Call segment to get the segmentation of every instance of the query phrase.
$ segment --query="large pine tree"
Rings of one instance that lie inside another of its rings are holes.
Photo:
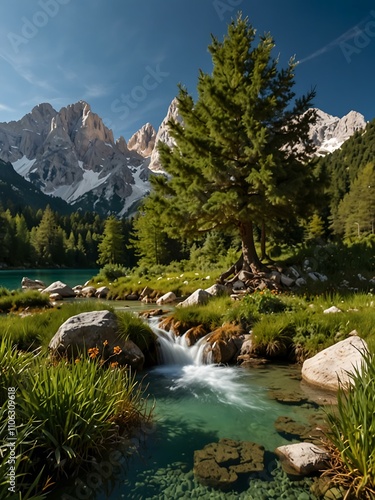
[[[286,68],[278,70],[279,60],[273,58],[274,41],[269,34],[260,37],[255,46],[256,31],[247,20],[240,17],[229,25],[227,34],[221,43],[213,36],[209,50],[212,56],[213,66],[212,75],[200,72],[197,86],[198,96],[196,102],[183,86],[179,87],[178,104],[183,123],[172,121],[168,124],[176,145],[172,148],[165,144],[159,144],[161,163],[168,175],[153,178],[154,192],[148,203],[163,206],[163,224],[185,236],[199,234],[217,229],[235,228],[241,237],[243,254],[236,268],[255,271],[263,268],[254,244],[254,226],[271,228],[275,220],[292,220],[306,210],[313,198],[314,177],[308,163],[313,147],[308,138],[309,125],[315,120],[315,112],[310,108],[314,90],[296,100],[293,91],[296,63],[292,58]]]

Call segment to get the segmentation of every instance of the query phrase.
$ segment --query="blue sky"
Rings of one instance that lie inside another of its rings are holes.
[[[183,83],[194,96],[199,69],[211,72],[211,59],[207,50],[211,33],[221,40],[229,23],[239,9],[247,16],[259,34],[270,32],[274,38],[282,66],[295,54],[300,63],[297,69],[295,90],[298,96],[316,86],[317,94],[314,104],[326,112],[340,117],[353,109],[362,113],[368,121],[375,117],[374,81],[375,77],[375,3],[371,0],[185,0],[0,0],[0,122],[19,119],[40,102],[49,102],[57,109],[80,100],[86,100],[113,130],[116,138],[122,135],[127,139],[146,122],[159,126],[177,90],[177,83]]]

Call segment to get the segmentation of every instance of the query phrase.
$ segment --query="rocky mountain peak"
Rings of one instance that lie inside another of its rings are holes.
[[[114,143],[113,133],[104,124],[102,120],[85,101],[80,101],[55,111],[50,104],[42,104],[36,107],[19,121],[0,124],[0,159],[11,162],[17,172],[46,194],[61,198],[69,203],[87,210],[99,211],[103,214],[114,213],[123,214],[149,191],[147,161],[135,151],[129,151],[123,137]]]
[[[154,149],[156,136],[156,132],[154,128],[150,123],[147,123],[131,137],[128,142],[128,146],[129,150],[135,151],[144,157],[149,157]]]
[[[159,153],[157,149],[157,145],[159,141],[167,144],[171,147],[173,147],[175,143],[169,132],[168,121],[173,120],[182,123],[182,118],[179,113],[178,108],[178,101],[175,97],[168,108],[167,114],[160,126],[157,133],[155,140],[155,147],[151,155],[149,168],[153,171],[160,171],[161,169]]]
[[[119,150],[120,151],[124,154],[128,154],[129,152],[129,150],[126,141],[123,136],[120,136],[116,141],[116,145]]]
[[[332,152],[341,147],[341,145],[357,131],[362,129],[367,125],[363,115],[355,111],[351,111],[346,115],[341,118],[327,114],[319,109],[315,109],[317,116],[316,124],[310,128],[310,136],[317,148],[316,154],[321,156]]]

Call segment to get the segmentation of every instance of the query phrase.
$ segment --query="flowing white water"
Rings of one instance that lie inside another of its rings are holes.
[[[164,330],[158,327],[157,324],[159,320],[155,319],[150,322],[150,325],[158,337],[159,345],[159,352],[161,360],[164,365],[175,365],[179,366],[192,365],[203,365],[203,352],[206,346],[206,336],[202,338],[193,346],[189,347],[186,341],[185,335],[181,336],[175,336],[172,332]]]
[[[188,394],[201,401],[211,404],[222,404],[234,406],[240,409],[248,408],[260,410],[265,409],[264,398],[260,397],[258,389],[248,383],[249,376],[247,372],[245,381],[243,371],[237,367],[232,367],[207,363],[210,359],[210,349],[206,341],[206,336],[202,338],[193,346],[189,347],[184,336],[180,337],[162,329],[157,326],[158,320],[152,320],[151,327],[158,337],[159,353],[162,364],[153,371],[163,375],[168,381],[167,385],[170,391]],[[204,352],[206,353],[204,363],[203,356]]]

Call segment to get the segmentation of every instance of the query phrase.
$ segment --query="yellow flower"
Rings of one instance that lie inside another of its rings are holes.
[[[99,353],[99,349],[96,347],[88,349],[89,357],[92,359],[96,358],[96,357]]]
[[[113,362],[110,364],[111,368],[114,368],[118,366],[118,362]]]
[[[119,346],[115,346],[113,349],[114,354],[119,354],[123,351],[122,350]]]
[[[76,358],[75,360],[75,364],[78,364],[80,362],[80,358]]]

